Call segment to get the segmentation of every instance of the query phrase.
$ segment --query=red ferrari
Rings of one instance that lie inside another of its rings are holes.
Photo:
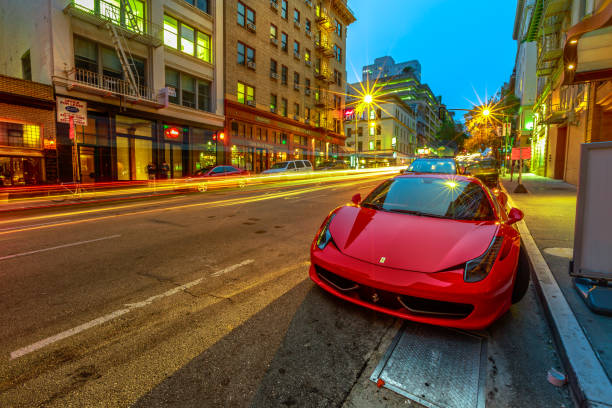
[[[521,253],[520,234],[514,224],[523,218],[523,212],[514,208],[506,214],[504,193],[495,195],[475,177],[435,174],[412,174],[399,176],[385,181],[376,188],[362,201],[359,193],[353,197],[353,203],[333,210],[322,224],[311,246],[310,278],[318,285],[335,296],[378,311],[417,322],[467,329],[481,329],[487,327],[523,297],[529,284],[529,270]]]

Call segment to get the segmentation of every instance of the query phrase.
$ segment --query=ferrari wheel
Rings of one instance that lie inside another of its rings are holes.
[[[517,269],[516,274],[515,282],[512,294],[512,304],[519,302],[525,295],[529,286],[530,276],[530,266],[528,258],[525,250],[521,247]]]
[[[207,183],[199,183],[197,187],[197,191],[202,193],[207,191],[208,187]]]

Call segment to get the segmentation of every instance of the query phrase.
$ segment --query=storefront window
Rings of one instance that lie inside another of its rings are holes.
[[[123,137],[118,136],[116,140],[117,156],[117,176],[118,180],[130,180],[130,159],[129,138]]]
[[[197,128],[191,128],[191,141],[190,146],[191,150],[190,152],[191,174],[203,168],[217,164],[216,155],[217,155],[216,148],[216,142],[213,138],[213,131]]]
[[[151,138],[153,134],[153,122],[148,120],[137,118],[117,115],[115,119],[116,129],[116,133],[128,135],[133,136],[146,137]]]
[[[143,119],[117,115],[115,119],[115,127],[117,135],[116,145],[117,147],[117,176],[119,180],[148,180],[147,166],[152,162],[152,150],[153,122]]]
[[[0,187],[32,185],[42,183],[41,158],[22,157],[14,157],[0,156]]]
[[[147,180],[148,178],[147,166],[152,162],[152,140],[134,139],[134,161],[135,166],[133,173],[133,180]]]

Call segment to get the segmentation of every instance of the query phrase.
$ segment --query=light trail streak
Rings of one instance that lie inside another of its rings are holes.
[[[251,197],[233,199],[221,200],[203,203],[184,204],[167,207],[116,214],[54,223],[49,223],[27,226],[22,227],[18,226],[12,229],[0,231],[0,235],[4,235],[34,230],[46,229],[55,227],[79,224],[123,217],[190,208],[200,207],[211,208],[231,206],[252,203],[280,198],[295,196],[317,191],[335,188],[338,184],[319,186],[271,194],[267,194]],[[19,220],[12,220],[13,223],[33,220],[50,217],[65,217],[69,215],[79,215],[102,211],[113,211],[119,208],[128,208],[131,206],[120,206],[110,208],[89,210],[82,212],[79,211],[70,213],[55,214],[51,214],[47,216],[32,217]],[[365,182],[360,176],[361,180],[340,183],[344,187],[355,185]]]

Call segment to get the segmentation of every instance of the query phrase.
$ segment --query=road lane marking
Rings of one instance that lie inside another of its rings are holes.
[[[238,264],[230,266],[214,273],[210,276],[215,277],[217,277],[222,275],[233,271],[241,267],[252,263],[255,262],[253,259],[248,259]]]
[[[200,278],[190,282],[176,287],[160,294],[152,296],[141,302],[124,304],[125,308],[117,310],[113,312],[57,334],[39,341],[27,346],[11,352],[10,357],[10,361],[45,347],[56,342],[72,336],[94,327],[102,324],[132,311],[149,305],[155,301],[175,294],[186,290],[201,283],[204,278]],[[247,260],[238,264],[230,266],[215,273],[231,270],[234,270],[240,267],[254,262],[254,260]]]
[[[33,254],[43,252],[69,247],[76,246],[99,241],[111,239],[120,237],[122,235],[118,234],[119,235],[114,235],[95,239],[76,242],[47,248],[36,250],[15,254],[0,257],[0,261]]]

